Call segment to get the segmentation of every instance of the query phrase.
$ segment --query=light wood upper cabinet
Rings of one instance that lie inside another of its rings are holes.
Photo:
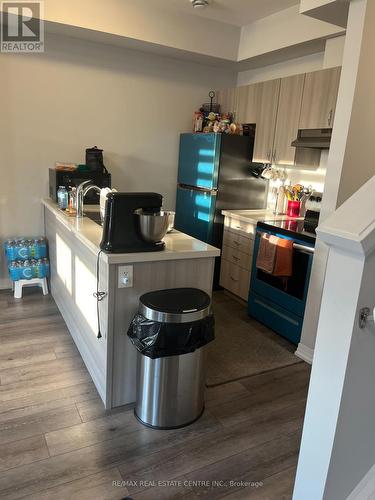
[[[239,88],[229,88],[216,91],[216,101],[220,104],[222,113],[235,113],[237,116],[238,108],[238,100]]]
[[[238,88],[238,102],[237,100],[238,107],[236,115],[236,120],[240,123],[257,123],[257,117],[256,94],[257,85],[255,84],[239,87]]]
[[[298,129],[305,128],[328,128],[333,126],[338,91],[341,72],[342,68],[338,67],[254,84],[235,88],[225,89],[217,92],[217,100],[221,105],[222,112],[234,112],[236,121],[240,123],[256,123],[256,133],[253,160],[257,162],[286,165],[317,166],[320,161],[320,150],[297,149],[290,145],[297,136]]]
[[[296,139],[299,126],[300,113],[305,79],[305,74],[302,74],[281,79],[279,99],[274,142],[273,147],[272,159],[274,164],[294,165],[296,153],[296,148],[291,146],[291,142]]]
[[[329,128],[333,126],[338,91],[341,72],[341,67],[327,69],[313,72],[306,74],[303,94],[299,128]]]
[[[256,108],[256,133],[253,158],[254,161],[266,163],[271,161],[274,140],[278,103],[280,87],[280,79],[279,79],[269,81],[256,84],[255,92]]]

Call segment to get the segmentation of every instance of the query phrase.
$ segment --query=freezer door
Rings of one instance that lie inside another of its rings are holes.
[[[221,134],[192,134],[181,134],[180,139],[179,165],[178,176],[178,183],[202,188],[210,190],[217,188],[221,138]]]
[[[211,243],[213,235],[213,223],[215,208],[216,194],[213,192],[194,189],[190,188],[178,187],[177,192],[176,206],[175,227],[178,230],[207,243]]]
[[[267,200],[266,197],[268,190],[268,183],[265,179],[259,178],[255,178],[251,175],[249,166],[252,158],[253,144],[253,138],[244,136],[231,136],[225,135],[222,140],[220,167],[218,186],[218,193],[217,210],[229,209],[233,210],[240,209],[262,209],[266,207]]]

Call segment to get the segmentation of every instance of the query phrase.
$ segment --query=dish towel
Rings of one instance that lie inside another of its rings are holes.
[[[267,273],[272,274],[275,267],[276,257],[277,243],[278,237],[266,233],[261,236],[257,257],[256,264],[257,268]]]
[[[288,239],[278,238],[277,244],[275,264],[274,269],[272,273],[274,276],[285,277],[291,277],[293,273],[293,241]]]
[[[274,276],[281,277],[290,277],[293,273],[293,241],[288,239],[282,238],[273,235],[265,234],[261,237],[256,263],[256,267],[265,272]]]

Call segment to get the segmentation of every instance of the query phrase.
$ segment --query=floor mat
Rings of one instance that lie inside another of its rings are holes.
[[[214,292],[213,303],[216,325],[216,338],[208,347],[208,362],[207,385],[214,386],[267,371],[301,362],[302,360],[293,355],[297,347],[268,328],[247,316],[246,306],[240,303],[223,292]]]

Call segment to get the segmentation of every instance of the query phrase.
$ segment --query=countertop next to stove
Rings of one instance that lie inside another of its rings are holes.
[[[222,213],[224,215],[241,221],[250,223],[255,224],[269,220],[278,221],[299,220],[303,220],[303,217],[299,218],[292,218],[286,215],[276,215],[270,210],[265,209],[263,210],[223,210]]]

